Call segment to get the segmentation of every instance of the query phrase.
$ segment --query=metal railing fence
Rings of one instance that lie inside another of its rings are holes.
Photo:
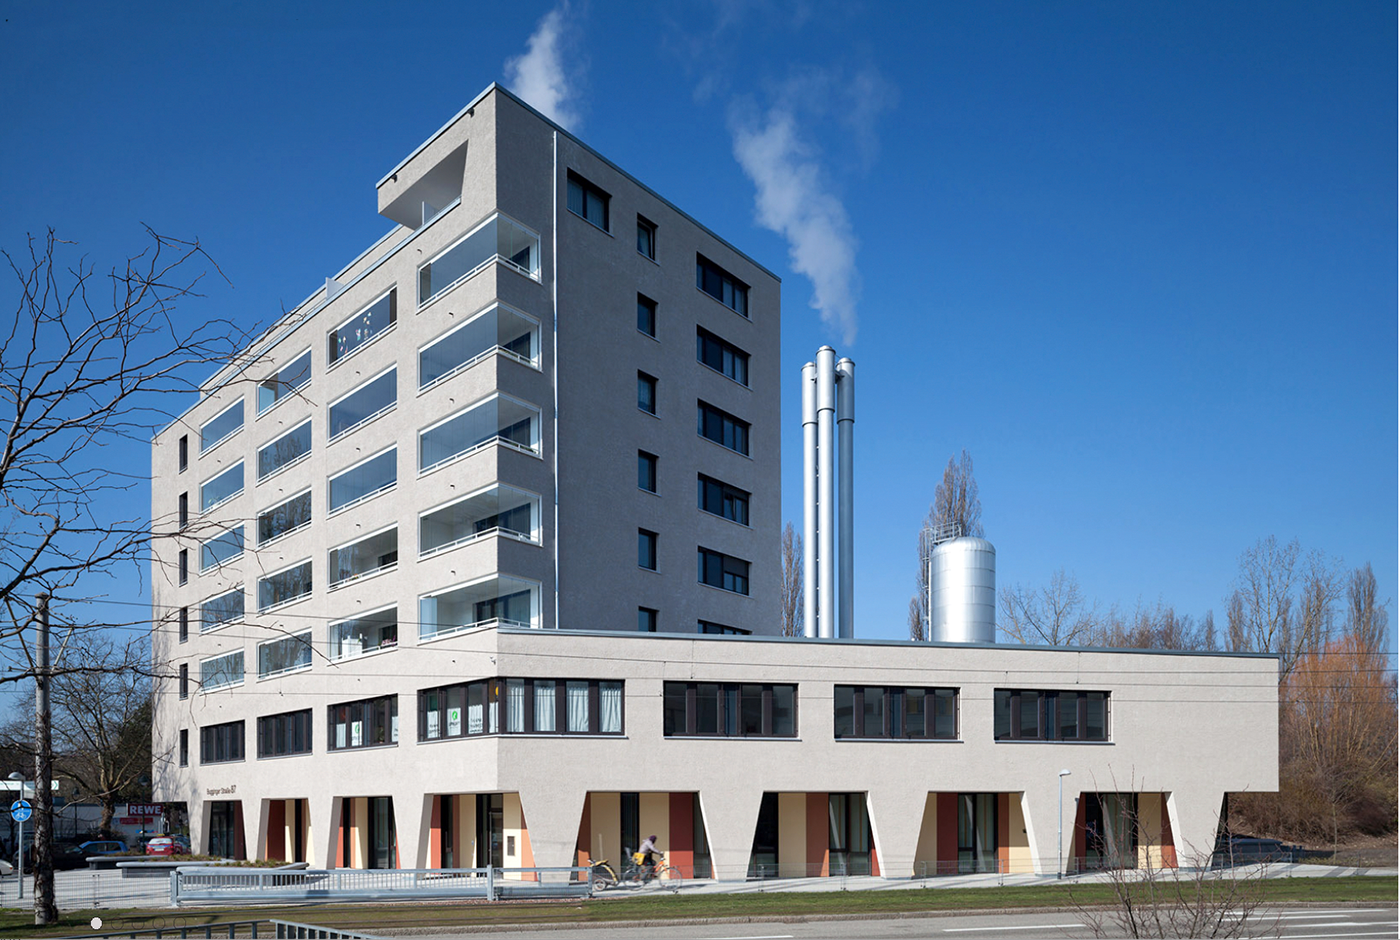
[[[293,871],[274,869],[220,867],[187,867],[170,872],[170,904],[177,906],[188,903],[204,903],[324,900],[359,901],[363,900],[486,899],[586,896],[591,891],[587,868],[567,867],[560,868],[386,869],[306,869]]]

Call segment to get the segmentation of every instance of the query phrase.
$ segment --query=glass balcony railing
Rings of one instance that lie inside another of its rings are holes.
[[[420,307],[450,288],[474,275],[492,263],[499,263],[535,280],[539,280],[540,240],[538,236],[505,217],[497,214],[418,269],[418,303]]]

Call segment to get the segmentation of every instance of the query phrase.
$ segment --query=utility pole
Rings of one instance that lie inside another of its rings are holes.
[[[36,927],[57,923],[58,913],[55,897],[52,852],[52,748],[50,703],[49,610],[50,595],[42,593],[37,596],[38,605],[35,618],[37,630],[36,645],[36,713],[35,726],[36,748],[35,825],[34,836],[34,914]]]

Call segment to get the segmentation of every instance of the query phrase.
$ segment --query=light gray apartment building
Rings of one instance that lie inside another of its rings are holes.
[[[504,90],[492,85],[378,183],[378,209],[395,227],[205,384],[199,402],[153,441],[153,525],[185,536],[157,542],[152,655],[173,674],[156,689],[155,799],[187,806],[195,847],[240,857],[299,859],[323,866],[430,868],[561,865],[631,847],[652,832],[687,876],[863,871],[894,876],[995,867],[1055,870],[1054,830],[1077,867],[1132,856],[1173,862],[1186,846],[1209,851],[1225,792],[1277,788],[1276,669],[1273,659],[781,638],[779,609],[780,282],[767,270]],[[1072,783],[1068,806],[1053,798],[1063,769]]]

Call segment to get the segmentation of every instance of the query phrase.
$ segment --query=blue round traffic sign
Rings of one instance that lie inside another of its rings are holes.
[[[11,803],[10,812],[13,819],[18,822],[23,822],[29,819],[32,814],[32,808],[30,803],[25,800],[21,799]]]

